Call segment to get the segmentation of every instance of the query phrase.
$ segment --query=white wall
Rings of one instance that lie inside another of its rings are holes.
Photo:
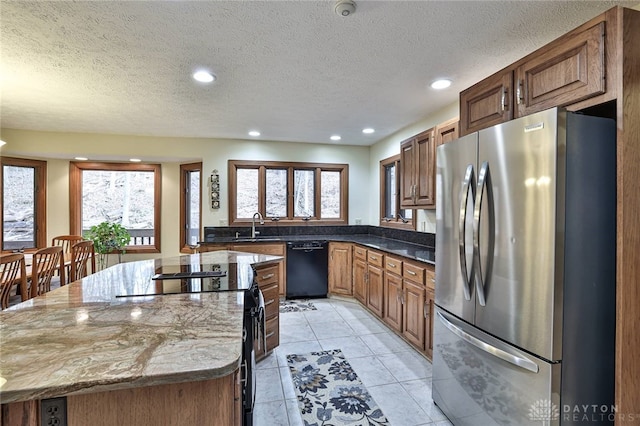
[[[47,160],[48,187],[47,200],[47,240],[54,236],[69,233],[69,161],[78,156],[84,156],[95,161],[115,160],[122,161],[135,157],[151,162],[162,163],[161,236],[161,252],[165,257],[179,254],[179,163],[202,161],[204,183],[203,187],[202,218],[203,226],[219,226],[222,221],[228,221],[227,159],[242,160],[289,161],[349,164],[349,224],[355,224],[356,219],[361,219],[363,224],[371,223],[368,192],[361,189],[368,187],[371,179],[369,167],[369,147],[259,141],[184,138],[167,138],[25,131],[12,129],[2,129],[2,139],[7,142],[0,152],[4,156],[12,156]],[[221,185],[221,209],[213,210],[210,205],[208,180],[213,169],[219,170]],[[160,255],[130,255],[126,258],[130,260],[155,257]]]
[[[361,219],[363,224],[369,223],[369,212],[367,208],[369,201],[369,194],[359,189],[367,186],[370,178],[369,163],[369,147],[344,146],[336,145],[254,141],[237,140],[232,143],[203,147],[203,173],[207,178],[215,168],[220,172],[220,194],[223,205],[221,209],[215,210],[210,207],[209,203],[203,206],[203,222],[208,226],[220,226],[222,221],[228,220],[228,213],[226,200],[228,200],[228,182],[227,159],[244,160],[284,161],[331,163],[344,163],[349,164],[349,224],[355,224],[356,219]],[[207,181],[204,201],[209,199],[207,193],[209,189]]]
[[[369,168],[372,178],[369,184],[371,196],[369,200],[370,206],[370,224],[378,226],[380,219],[379,174],[380,161],[387,158],[400,153],[400,143],[404,140],[459,115],[459,102],[456,101],[450,105],[431,115],[427,118],[403,129],[375,144],[371,147]],[[419,209],[417,212],[417,231],[435,233],[435,211]]]
[[[249,160],[342,163],[349,164],[349,223],[354,225],[359,218],[363,224],[379,225],[379,161],[400,153],[401,141],[458,115],[458,103],[456,102],[423,120],[399,131],[370,147],[323,144],[292,143],[267,141],[190,138],[171,138],[94,134],[42,132],[8,129],[1,129],[2,139],[8,143],[0,151],[1,155],[48,160],[47,239],[69,232],[69,161],[80,155],[95,161],[127,161],[131,157],[162,164],[161,245],[162,256],[170,256],[179,254],[179,163],[203,161],[202,226],[219,226],[228,220],[228,182],[227,163],[228,159]],[[215,168],[220,172],[221,209],[211,209],[209,195],[209,176]],[[418,231],[435,232],[435,212],[428,210],[417,210]],[[129,260],[157,257],[161,255],[129,255]]]

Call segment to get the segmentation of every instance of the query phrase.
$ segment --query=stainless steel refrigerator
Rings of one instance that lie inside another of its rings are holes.
[[[616,128],[614,120],[572,113],[554,108],[476,132],[437,148],[436,261],[435,315],[432,390],[433,400],[455,425],[472,425],[609,424],[614,420],[615,261],[616,243]]]

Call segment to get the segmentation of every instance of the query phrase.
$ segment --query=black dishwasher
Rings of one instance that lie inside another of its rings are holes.
[[[328,292],[328,245],[327,241],[298,241],[296,242],[287,242],[286,275],[286,299],[305,298],[313,298],[326,297]]]

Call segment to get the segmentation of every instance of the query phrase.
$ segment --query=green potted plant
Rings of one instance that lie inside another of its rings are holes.
[[[121,262],[121,256],[125,251],[124,249],[129,242],[131,237],[126,228],[119,224],[106,221],[91,227],[85,234],[86,238],[93,241],[95,252],[99,254],[98,259],[99,268],[102,269],[108,264],[108,254],[115,252],[118,254],[118,262]]]

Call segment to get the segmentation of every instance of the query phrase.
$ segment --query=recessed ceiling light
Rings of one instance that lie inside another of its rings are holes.
[[[140,162],[143,160],[136,158],[132,158],[128,161],[133,162]]]
[[[361,131],[365,134],[371,134],[375,132],[376,131],[372,128],[365,128]]]
[[[209,83],[213,82],[216,78],[213,74],[208,71],[204,70],[198,70],[200,71],[196,71],[193,75],[193,78],[197,81],[204,83]]]
[[[338,141],[341,140],[341,136],[337,135],[333,135],[329,138],[334,141]]]
[[[262,134],[258,131],[254,130],[248,132],[249,136],[256,137],[260,136]]]
[[[438,90],[444,89],[449,87],[452,83],[452,81],[448,79],[439,79],[431,83],[431,88]]]
[[[75,160],[82,161],[86,161],[89,159],[86,157],[75,157]]]

